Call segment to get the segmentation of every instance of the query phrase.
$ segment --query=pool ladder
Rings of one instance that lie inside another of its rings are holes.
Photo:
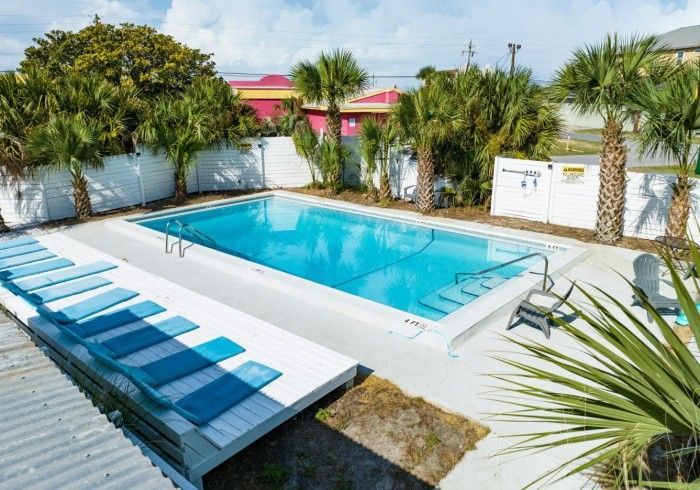
[[[553,286],[553,282],[548,274],[549,266],[548,258],[544,253],[535,252],[497,265],[483,270],[470,272],[459,272],[455,273],[455,284],[458,284],[463,276],[477,276],[488,273],[507,266],[536,256],[541,257],[544,261],[544,267],[542,289],[543,291],[547,291],[547,285],[549,281]]]
[[[183,248],[182,242],[183,242],[182,234],[184,230],[189,230],[193,237],[197,237],[201,239],[204,239],[215,245],[214,240],[210,237],[190,224],[181,222],[180,220],[174,219],[166,222],[165,233],[165,253],[168,254],[172,253],[175,244],[170,245],[169,240],[170,236],[170,227],[173,223],[178,226],[177,240],[180,258],[184,258],[184,252],[188,247]]]

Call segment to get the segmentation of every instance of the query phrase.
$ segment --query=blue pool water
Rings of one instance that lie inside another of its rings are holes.
[[[196,238],[185,231],[184,236],[202,245],[313,281],[336,289],[427,318],[437,320],[465,305],[541,260],[535,257],[488,274],[460,276],[460,282],[455,285],[455,273],[479,271],[533,252],[551,252],[522,243],[440,230],[395,220],[375,217],[316,205],[282,197],[267,197],[228,205],[224,205],[136,221],[141,225],[164,233],[167,222],[175,219],[193,226],[208,236],[213,242]]]

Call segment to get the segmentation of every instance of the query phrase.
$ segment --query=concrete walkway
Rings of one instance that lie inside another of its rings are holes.
[[[498,452],[512,443],[512,435],[534,430],[529,424],[500,421],[489,416],[507,408],[491,400],[489,392],[494,381],[486,375],[503,372],[506,368],[491,356],[504,352],[511,357],[518,349],[507,341],[508,337],[528,338],[539,341],[545,340],[540,332],[524,325],[506,333],[504,329],[510,311],[503,311],[489,326],[469,340],[457,352],[458,358],[450,358],[444,348],[435,348],[391,333],[391,326],[362,322],[328,305],[304,301],[199,261],[177,258],[176,254],[165,255],[160,247],[148,246],[105,227],[104,222],[92,222],[64,230],[69,236],[183,286],[258,317],[320,344],[360,360],[361,364],[395,383],[408,393],[420,396],[447,409],[482,421],[492,429],[491,434],[479,444],[477,451],[468,452],[465,457],[442,482],[441,488],[450,489],[476,488],[504,490],[523,486],[582,451],[580,447],[566,447],[551,453],[543,453],[512,456],[497,456]],[[633,278],[632,261],[640,252],[614,247],[587,244],[563,238],[521,231],[499,229],[517,236],[589,248],[589,255],[566,274],[568,279],[600,286],[627,304],[631,304],[631,292],[618,273]],[[549,344],[576,356],[584,355],[567,336],[555,331]],[[581,488],[593,485],[586,477],[575,477],[548,488]],[[568,281],[560,278],[555,289],[561,291],[569,285]],[[670,286],[663,284],[662,293],[671,294]],[[639,318],[645,318],[642,308],[636,308]]]
[[[0,313],[0,488],[14,489],[27,488],[142,488],[147,489],[174,488],[172,484],[126,436],[110,422],[34,343],[5,315]]]

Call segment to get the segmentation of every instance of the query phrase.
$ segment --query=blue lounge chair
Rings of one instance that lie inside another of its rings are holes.
[[[57,259],[48,260],[21,266],[11,268],[0,272],[0,280],[11,282],[13,287],[16,287],[17,283],[13,282],[18,279],[42,273],[49,272],[68,267],[73,266],[73,262],[64,258],[55,258]],[[35,278],[27,279],[29,281]]]
[[[35,304],[41,304],[53,301],[96,289],[103,286],[111,284],[113,282],[98,276],[90,276],[72,282],[60,284],[41,289],[26,295],[27,299]]]
[[[31,265],[26,268],[34,267],[26,272],[31,273],[19,275],[16,273],[11,273],[12,269],[5,271],[9,273],[6,279],[14,281],[13,286],[23,292],[27,292],[80,278],[107,271],[117,267],[110,263],[102,261],[61,270],[35,277],[27,278],[21,281],[15,281],[17,279],[26,275],[48,272],[55,270],[46,268],[52,261]],[[56,261],[64,261],[70,266],[75,265],[66,259],[56,259]],[[43,271],[41,265],[46,264]],[[4,279],[0,271],[0,278]],[[63,266],[55,268],[63,268]]]
[[[48,251],[45,250],[8,258],[0,260],[0,268],[2,270],[23,265],[28,264],[42,260],[56,257],[56,255]]]
[[[106,340],[100,343],[106,350],[107,355],[114,358],[119,358],[174,338],[180,335],[198,328],[196,324],[180,316],[176,316],[147,326]]]
[[[33,243],[4,249],[0,249],[0,259],[4,259],[16,256],[24,255],[30,253],[44,250],[46,248],[37,243]]]
[[[26,235],[25,235],[18,238],[4,242],[0,242],[0,250],[3,250],[20,246],[34,243],[38,243],[36,239]]]
[[[58,311],[54,311],[44,306],[38,306],[42,314],[61,324],[73,323],[88,317],[133,298],[139,295],[136,292],[128,289],[117,287],[70,306],[64,308]]]

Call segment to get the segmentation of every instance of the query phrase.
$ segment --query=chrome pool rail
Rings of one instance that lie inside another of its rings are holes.
[[[215,241],[210,237],[190,224],[184,223],[177,219],[173,219],[166,222],[165,233],[165,254],[171,254],[175,244],[169,245],[170,231],[170,227],[172,223],[178,225],[178,239],[179,257],[183,258],[185,249],[183,249],[182,242],[182,236],[183,230],[189,230],[193,236],[199,237],[200,239],[204,239],[215,245]]]
[[[541,257],[544,261],[544,274],[542,286],[542,291],[547,291],[547,283],[549,279],[548,272],[549,266],[548,257],[542,253],[538,252],[535,252],[491,267],[480,271],[464,272],[459,272],[455,273],[455,284],[458,284],[462,276],[475,276],[485,274],[524,260],[537,256]]]

